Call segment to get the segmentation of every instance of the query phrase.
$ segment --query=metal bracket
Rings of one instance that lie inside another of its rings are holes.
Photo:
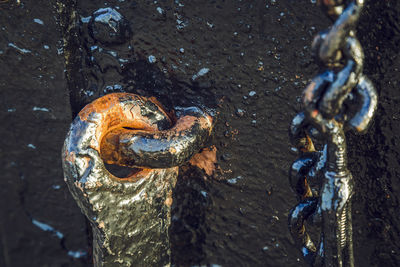
[[[62,153],[65,180],[73,196],[81,209],[92,225],[94,240],[93,244],[94,266],[163,266],[170,263],[170,249],[168,229],[171,221],[172,192],[177,179],[179,165],[183,164],[202,148],[210,135],[213,125],[211,117],[197,108],[178,109],[175,116],[168,114],[154,98],[146,98],[126,93],[113,93],[100,98],[86,106],[78,115],[73,122],[65,141]],[[105,163],[122,165],[137,168],[129,177],[119,178],[111,174],[105,167]]]

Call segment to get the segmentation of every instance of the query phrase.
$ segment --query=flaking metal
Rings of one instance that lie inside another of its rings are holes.
[[[327,0],[321,3],[322,8],[334,22],[330,28],[318,34],[315,38],[312,46],[314,55],[322,70],[305,89],[303,97],[304,111],[296,115],[290,127],[290,136],[292,144],[296,146],[299,152],[299,158],[293,163],[290,173],[290,179],[291,185],[296,192],[300,203],[291,210],[289,217],[289,229],[294,239],[300,248],[306,261],[312,266],[354,266],[352,238],[351,203],[354,187],[353,177],[347,167],[347,154],[345,131],[349,129],[359,133],[364,133],[370,125],[377,107],[377,93],[372,83],[362,72],[364,60],[364,55],[360,44],[355,35],[355,28],[364,5],[364,1]],[[317,243],[311,239],[306,227],[306,220],[320,228],[320,239]],[[315,141],[324,143],[321,151],[317,151],[314,145]]]
[[[179,109],[176,122],[166,113],[158,102],[153,99],[125,93],[114,93],[101,97],[85,107],[74,120],[65,141],[62,153],[65,182],[82,211],[91,223],[93,231],[93,254],[95,266],[162,266],[170,263],[170,246],[168,232],[171,216],[172,192],[177,179],[179,165],[188,160],[201,149],[211,132],[213,119],[197,108]],[[104,162],[139,168],[136,172],[127,177],[117,178],[106,169]],[[190,134],[187,139],[184,134]]]

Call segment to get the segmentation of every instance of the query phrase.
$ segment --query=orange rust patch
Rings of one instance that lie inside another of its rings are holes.
[[[142,169],[140,169],[140,171],[135,172],[127,177],[126,178],[122,178],[114,177],[114,181],[115,180],[119,182],[136,182],[141,179],[146,178],[147,178],[150,176],[151,172],[158,171],[154,169],[144,168]]]
[[[318,110],[313,110],[311,114],[312,117],[315,118],[317,117],[319,113]]]
[[[109,164],[118,164],[120,160],[119,149],[119,143],[120,129],[115,129],[115,130],[108,134],[107,134],[102,138],[100,148],[101,146],[100,155],[104,162],[108,163]]]
[[[172,203],[173,203],[172,192],[173,191],[169,191],[166,199],[164,203],[166,206],[171,207]]]
[[[211,116],[207,116],[207,118],[202,117],[198,118],[194,116],[186,115],[188,116],[184,116],[178,120],[177,121],[174,127],[166,131],[165,132],[169,134],[171,137],[174,136],[179,136],[185,133],[183,132],[191,128],[196,122],[204,129],[209,129],[210,134],[212,130],[211,123],[212,125],[212,118]]]
[[[301,139],[299,143],[299,147],[300,151],[305,152],[314,152],[315,150],[315,148],[311,139],[307,134],[306,137]]]
[[[69,154],[66,150],[65,153],[66,154],[65,157],[66,160],[74,164],[75,162],[75,153],[73,152],[69,152]]]
[[[301,195],[301,199],[303,200],[309,197],[312,197],[312,192],[310,186],[309,187],[307,179],[304,179],[304,193],[302,197]]]
[[[315,82],[311,82],[307,87],[304,93],[304,98],[307,102],[311,102],[312,100],[313,95],[312,92],[313,92],[316,85],[316,83]]]
[[[212,175],[215,170],[216,158],[216,154],[217,150],[215,146],[211,146],[213,147],[203,149],[201,152],[194,155],[189,162],[191,164],[200,168],[204,170],[207,175]]]
[[[129,110],[130,105],[125,105],[121,104],[121,99],[131,99],[143,102],[150,101],[160,107],[160,112],[162,112],[169,118],[168,114],[163,110],[161,104],[153,98],[140,97],[136,95],[127,93],[113,93],[100,98],[85,106],[78,115],[82,121],[86,121],[90,114],[99,114],[103,117],[99,125],[96,135],[100,138],[106,133],[116,128],[129,127],[129,128],[149,130],[155,130],[154,126],[149,124],[149,121],[145,120],[141,114],[141,110],[139,105],[132,105]]]
[[[195,122],[196,122],[197,118],[193,116],[183,116],[183,117],[179,119],[174,127],[170,130],[169,131],[173,130],[173,131],[177,133],[188,129],[192,127]]]
[[[119,93],[115,94],[107,95],[96,100],[84,107],[80,113],[78,114],[81,120],[83,121],[87,120],[88,116],[92,113],[104,113],[119,104],[119,97],[126,95],[129,95],[126,93]]]

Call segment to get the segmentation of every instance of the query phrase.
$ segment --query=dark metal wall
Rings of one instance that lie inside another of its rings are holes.
[[[279,1],[91,1],[20,1],[0,2],[0,107],[1,126],[0,131],[0,158],[4,163],[0,183],[0,266],[88,266],[90,262],[89,228],[63,182],[60,160],[61,146],[72,117],[88,102],[106,93],[122,91],[157,97],[168,108],[179,105],[197,105],[214,108],[218,113],[213,144],[217,146],[218,166],[212,178],[199,170],[188,166],[183,166],[174,196],[174,219],[171,229],[172,257],[177,266],[204,264],[227,266],[305,266],[286,229],[288,211],[295,203],[295,196],[289,187],[287,171],[296,154],[291,151],[287,135],[287,127],[293,116],[300,108],[299,99],[305,85],[317,70],[311,59],[310,46],[314,34],[330,25],[316,5],[308,1],[283,0]],[[350,168],[356,181],[353,216],[356,266],[397,266],[400,259],[400,224],[397,209],[400,192],[399,165],[400,140],[398,136],[400,95],[398,91],[400,26],[399,21],[400,3],[392,1],[369,1],[359,27],[359,38],[364,47],[366,57],[365,72],[379,90],[380,104],[375,122],[366,136],[348,136]],[[102,43],[91,33],[89,15],[103,7],[114,7],[130,23],[131,35],[122,43]],[[68,45],[63,49],[63,36]]]
[[[62,41],[57,20],[56,3],[47,1],[23,1],[18,5],[17,1],[1,1],[0,6],[0,91],[0,158],[2,163],[0,181],[0,266],[86,266],[88,261],[73,258],[88,249],[87,232],[85,221],[69,193],[63,180],[60,157],[60,149],[71,120],[71,111],[67,87],[64,76],[64,61],[62,51]]]

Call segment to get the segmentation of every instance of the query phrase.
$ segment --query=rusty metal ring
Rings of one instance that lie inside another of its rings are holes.
[[[85,106],[75,119],[66,138],[63,149],[64,169],[75,171],[68,177],[74,177],[76,182],[78,181],[86,188],[96,187],[96,183],[100,183],[104,184],[116,182],[120,180],[107,171],[101,157],[101,142],[104,136],[110,131],[117,129],[126,127],[151,131],[156,131],[160,128],[172,125],[171,120],[156,101],[134,95],[123,93],[117,93],[104,96]],[[136,180],[138,177],[147,176],[150,170],[144,169],[124,179],[126,180]],[[67,168],[70,164],[72,168]]]
[[[88,169],[92,169],[97,163],[103,171],[100,176],[110,178],[110,181],[120,181],[121,179],[114,176],[104,169],[103,159],[106,163],[141,168],[141,170],[124,179],[126,181],[132,181],[144,176],[148,176],[150,172],[156,172],[158,168],[169,168],[178,166],[190,159],[199,150],[211,133],[212,125],[212,118],[197,108],[178,109],[178,119],[173,118],[166,112],[158,101],[153,98],[148,98],[126,93],[113,93],[98,99],[86,106],[75,119],[65,142],[63,152],[64,164],[74,164],[78,173],[72,176],[81,177],[79,181],[87,186],[93,185],[93,181],[106,182],[103,178],[93,178]],[[93,173],[98,177],[98,173]],[[85,157],[76,157],[80,155]]]

